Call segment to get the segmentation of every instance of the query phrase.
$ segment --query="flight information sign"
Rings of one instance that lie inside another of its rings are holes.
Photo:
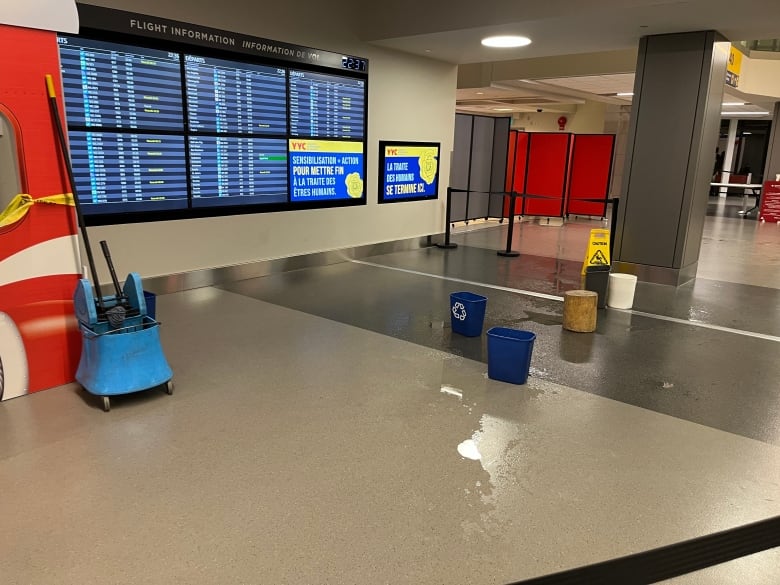
[[[193,207],[236,205],[251,203],[277,203],[287,201],[287,140],[281,139],[192,136],[189,140],[191,183]]]
[[[365,80],[326,74],[292,70],[290,74],[290,134],[294,136],[319,138],[363,139],[365,132]]]
[[[359,58],[345,56],[339,73],[309,70],[304,62],[289,68],[272,59],[253,63],[248,56],[234,60],[221,53],[199,55],[176,44],[168,52],[163,42],[152,48],[111,42],[104,35],[95,40],[73,35],[58,35],[64,103],[76,194],[92,224],[153,219],[177,219],[265,209],[274,211],[334,204],[365,204],[367,63]],[[130,212],[124,221],[117,215]]]
[[[72,165],[78,195],[85,214],[96,212],[105,213],[105,205],[120,204],[123,211],[140,211],[156,209],[187,209],[187,174],[184,141],[183,137],[174,135],[71,131],[69,135]]]
[[[223,60],[190,55],[185,55],[185,75],[189,129],[194,132],[238,133],[243,134],[287,134],[287,120],[286,70],[282,68],[246,64]]]
[[[183,125],[180,55],[176,53],[96,41],[85,41],[76,37],[58,36],[67,122],[69,126],[84,127],[100,127],[182,131]]]

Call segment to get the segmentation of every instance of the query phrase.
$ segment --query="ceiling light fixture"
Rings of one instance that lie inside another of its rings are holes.
[[[634,95],[634,93],[632,92],[620,92],[616,93],[616,96],[623,97],[629,97]]]
[[[504,108],[498,107],[500,108],[493,108],[494,111],[505,111],[503,112],[511,111],[514,109],[512,108]]]
[[[748,105],[744,102],[726,102],[722,103],[722,106],[741,106]]]
[[[478,91],[477,90],[476,95],[484,95],[484,92]]]
[[[721,115],[726,116],[730,115],[735,116],[765,116],[770,114],[766,110],[761,112],[721,112]]]
[[[484,46],[495,48],[513,48],[526,46],[530,44],[531,40],[527,37],[519,36],[506,35],[502,36],[493,36],[482,39],[481,44]]]

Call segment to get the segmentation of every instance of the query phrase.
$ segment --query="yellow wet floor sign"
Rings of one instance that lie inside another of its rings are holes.
[[[610,260],[609,244],[610,236],[610,231],[606,229],[591,229],[588,247],[582,269],[582,274],[585,275],[587,267],[596,266],[610,266]]]

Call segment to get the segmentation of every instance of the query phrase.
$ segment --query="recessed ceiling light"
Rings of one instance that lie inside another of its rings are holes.
[[[482,39],[481,44],[488,47],[501,48],[512,48],[526,46],[532,42],[529,38],[521,36],[515,36],[505,35],[503,36],[493,36]]]
[[[511,111],[514,109],[512,108],[503,108],[499,107],[497,108],[493,108],[494,111]]]
[[[476,95],[484,95],[484,92],[480,91],[478,91],[477,90]]]
[[[617,95],[615,96],[624,97],[629,97],[634,95],[634,93],[632,92],[620,92],[615,94]]]
[[[722,103],[722,106],[741,106],[748,105],[744,102],[726,102]]]
[[[748,135],[752,135],[752,132],[743,132],[742,135],[744,136]]]

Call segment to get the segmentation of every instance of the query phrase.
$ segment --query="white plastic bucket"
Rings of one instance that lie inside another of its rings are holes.
[[[633,305],[633,301],[637,280],[637,276],[628,274],[616,273],[609,274],[609,282],[607,296],[607,306],[612,308],[625,309],[631,309]]]

